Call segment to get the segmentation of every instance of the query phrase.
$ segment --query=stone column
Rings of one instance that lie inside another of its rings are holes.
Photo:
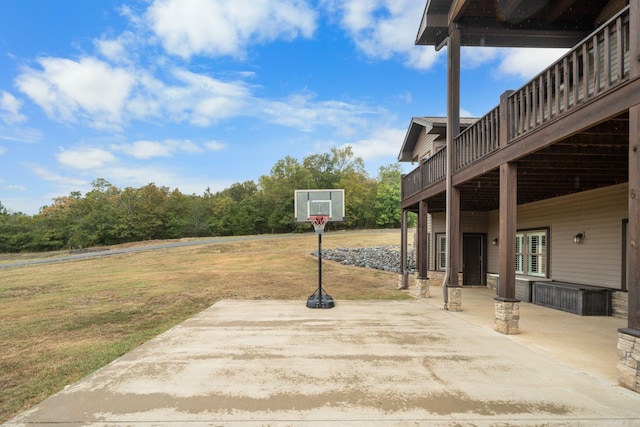
[[[640,337],[625,333],[624,330],[619,330],[617,347],[618,353],[618,362],[617,366],[618,374],[618,380],[619,384],[633,391],[640,393]]]
[[[462,305],[461,298],[462,288],[458,286],[459,287],[446,287],[445,289],[447,293],[447,299],[445,307],[448,311],[462,311]]]
[[[429,279],[427,278],[419,278],[417,279],[416,280],[416,285],[417,297],[420,298],[431,298],[429,284]]]
[[[515,301],[499,301],[494,301],[495,306],[494,329],[498,332],[507,335],[514,335],[519,334],[519,302]]]

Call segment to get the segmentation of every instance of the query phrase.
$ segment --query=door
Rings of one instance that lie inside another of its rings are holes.
[[[463,285],[476,286],[485,286],[486,282],[485,265],[486,265],[485,252],[485,247],[486,235],[482,234],[465,234],[463,236]]]

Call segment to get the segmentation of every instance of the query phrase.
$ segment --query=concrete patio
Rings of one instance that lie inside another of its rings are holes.
[[[482,288],[462,290],[463,312],[445,312],[439,288],[431,288],[433,298],[407,301],[337,301],[335,309],[307,309],[304,301],[222,301],[147,343],[5,424],[9,426],[58,425],[70,426],[255,425],[265,426],[376,425],[410,426],[444,426],[535,425],[640,426],[640,395],[617,385],[616,329],[625,325],[624,319],[605,317],[583,317],[533,305],[521,304],[521,335],[506,336],[493,332],[493,291]]]

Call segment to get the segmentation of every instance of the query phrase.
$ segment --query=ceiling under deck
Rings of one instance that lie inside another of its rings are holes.
[[[571,47],[591,32],[627,3],[627,0],[595,1],[573,0],[428,0],[416,41],[416,45],[432,45],[438,48],[444,44],[448,36],[449,28],[454,25],[460,29],[462,46],[521,47]]]
[[[529,203],[575,193],[628,182],[628,168],[629,126],[627,112],[615,118],[590,128],[578,134],[554,144],[520,159],[516,162],[518,170],[517,199],[518,205]],[[495,169],[461,185],[461,211],[487,211],[499,209],[499,170]],[[428,200],[428,212],[443,212],[445,208],[444,192]]]

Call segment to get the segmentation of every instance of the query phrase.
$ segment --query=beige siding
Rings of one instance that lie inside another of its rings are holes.
[[[580,283],[589,285],[604,286],[616,289],[621,289],[622,247],[622,221],[628,217],[627,199],[628,185],[623,184],[518,206],[518,229],[549,228],[550,278],[554,280]],[[498,236],[499,210],[488,212],[461,212],[461,233],[487,233],[488,262],[487,269],[489,273],[499,273],[499,244],[495,246],[489,243]],[[430,216],[429,231],[431,235],[429,251],[429,269],[435,269],[435,234],[446,232],[445,213],[435,213]],[[573,244],[573,235],[583,231],[586,236],[582,244]]]
[[[433,147],[433,142],[436,138],[436,136],[427,134],[424,128],[422,128],[414,149],[413,153],[413,157],[416,161],[420,160],[428,154],[433,156],[434,152]]]
[[[622,220],[628,217],[627,200],[628,184],[618,185],[529,204],[518,207],[518,229],[541,228],[550,227],[550,278],[554,280],[574,282],[591,285],[603,286],[619,289],[621,285],[622,251]],[[494,273],[499,271],[498,247],[489,245],[488,271]],[[489,230],[488,241],[498,236],[498,211],[492,211],[488,217]],[[573,244],[573,236],[579,232],[583,232],[587,235],[582,244]]]

